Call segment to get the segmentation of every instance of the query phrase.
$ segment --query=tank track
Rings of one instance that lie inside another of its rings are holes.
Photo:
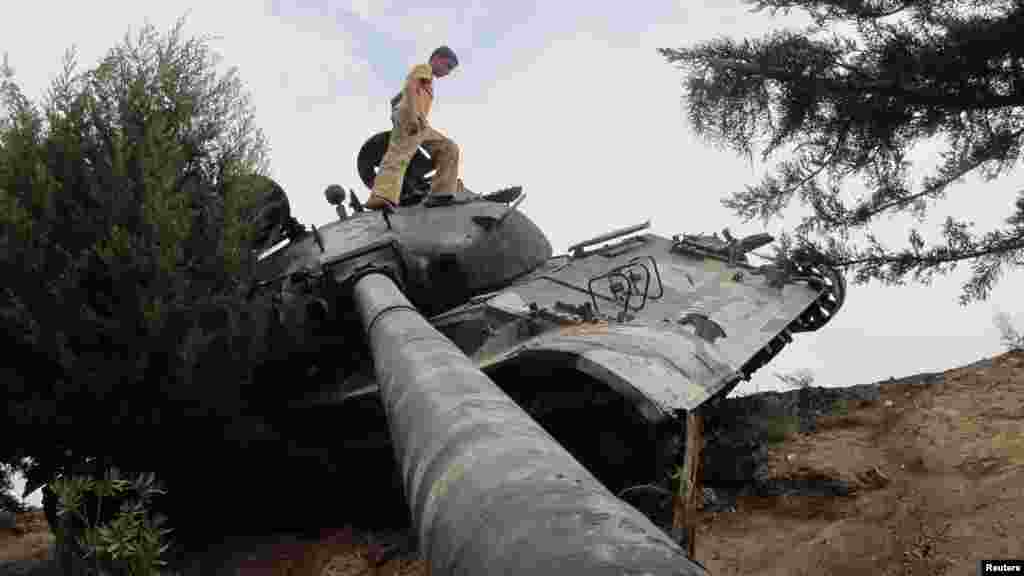
[[[792,342],[794,333],[815,331],[827,324],[843,305],[846,294],[846,282],[840,271],[830,266],[822,255],[816,252],[805,250],[794,254],[787,264],[789,268],[789,280],[804,281],[810,288],[822,290],[819,297],[799,316],[771,340],[756,354],[741,367],[744,379],[748,379],[759,369],[766,365],[787,345]]]

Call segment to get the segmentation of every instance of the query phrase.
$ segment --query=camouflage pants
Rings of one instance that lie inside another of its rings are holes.
[[[458,176],[459,150],[454,142],[425,123],[413,121],[408,123],[400,123],[392,130],[389,145],[374,181],[373,194],[397,204],[400,196],[402,183],[408,165],[419,146],[423,146],[432,159],[436,172],[432,179],[431,194],[455,194]]]

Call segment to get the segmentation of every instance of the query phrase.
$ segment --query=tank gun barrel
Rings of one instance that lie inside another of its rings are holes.
[[[707,571],[688,559],[681,548],[637,510],[614,496],[452,343],[421,316],[387,275],[369,272],[354,284],[353,300],[366,330],[396,455],[419,544],[434,574],[503,574],[558,575],[606,574],[701,575]]]

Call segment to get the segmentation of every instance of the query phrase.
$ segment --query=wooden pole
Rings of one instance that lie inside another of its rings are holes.
[[[679,487],[674,499],[672,532],[675,539],[682,547],[684,543],[689,559],[695,559],[695,547],[698,497],[702,493],[699,480],[700,457],[703,441],[703,427],[702,416],[695,409],[687,412],[684,466],[679,481]]]

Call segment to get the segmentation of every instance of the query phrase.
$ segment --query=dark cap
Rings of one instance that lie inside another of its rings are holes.
[[[458,59],[454,51],[447,46],[443,45],[436,49],[435,49],[431,55],[430,59],[433,59],[435,57],[440,56],[451,60],[453,68],[458,66]]]

